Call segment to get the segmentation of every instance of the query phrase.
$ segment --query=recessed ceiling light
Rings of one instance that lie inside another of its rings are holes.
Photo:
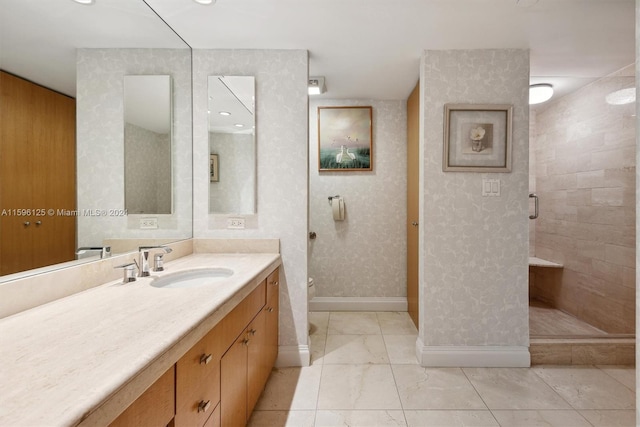
[[[529,104],[532,105],[542,103],[547,101],[554,95],[553,86],[550,84],[543,83],[545,84],[536,84],[530,85],[529,94]]]
[[[86,5],[90,5],[94,4],[95,0],[72,0],[79,4]]]
[[[203,5],[210,5],[215,3],[215,0],[193,0],[197,3]]]
[[[238,124],[240,123],[236,124],[233,126],[238,127],[240,128],[245,126],[242,124]]]
[[[229,112],[225,111],[221,111],[220,110],[219,115],[225,116],[229,116],[232,114]]]
[[[633,88],[628,88],[615,91],[607,95],[605,99],[608,104],[613,105],[620,105],[629,104],[635,102],[636,98],[636,88],[632,87]]]

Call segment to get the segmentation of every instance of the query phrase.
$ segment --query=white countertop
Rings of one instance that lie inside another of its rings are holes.
[[[164,271],[128,284],[115,281],[0,320],[0,426],[52,426],[101,425],[108,424],[262,281],[271,270],[281,264],[279,254],[194,254],[166,263]],[[195,288],[177,289],[153,288],[149,284],[154,277],[199,267],[222,267],[234,270],[234,275],[213,285]]]

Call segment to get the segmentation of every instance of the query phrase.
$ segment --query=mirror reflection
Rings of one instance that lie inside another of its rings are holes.
[[[251,76],[208,76],[209,111],[209,151],[210,155],[209,214],[254,214],[256,210],[256,166],[255,121],[255,78]]]
[[[16,278],[14,274],[27,275],[100,258],[101,250],[78,249],[111,247],[112,254],[128,252],[141,240],[161,244],[192,237],[191,190],[191,49],[143,0],[112,0],[85,5],[69,1],[3,0],[0,16],[0,65],[3,91],[0,124],[3,133],[0,148],[0,171],[5,173],[0,179],[0,210],[8,209],[21,215],[0,217],[0,282]],[[155,212],[166,215],[151,215],[153,229],[143,229],[141,222],[149,220],[149,214],[133,215],[126,213],[124,184],[124,75],[171,75],[172,144],[169,149],[172,166],[159,168],[169,171],[163,187],[174,193],[164,193],[162,206]],[[56,108],[53,115],[51,102],[26,102],[37,107],[30,110],[11,109],[11,114],[20,114],[22,119],[8,119],[6,104],[11,100],[3,94],[10,79],[21,83],[31,95],[66,99],[70,104],[70,121],[58,117],[63,108]],[[13,144],[22,151],[8,155],[9,139],[3,132],[21,132],[27,135],[34,132],[37,124],[44,139],[39,148]],[[71,142],[63,148],[50,137],[69,133]],[[53,184],[64,184],[65,190],[52,190]],[[46,161],[36,160],[35,151],[45,156]],[[13,187],[16,191],[10,194],[5,188]]]
[[[170,214],[172,210],[172,188],[171,147],[172,143],[171,90],[171,78],[167,75],[129,75],[124,77],[124,134],[125,178],[125,209],[128,214]]]

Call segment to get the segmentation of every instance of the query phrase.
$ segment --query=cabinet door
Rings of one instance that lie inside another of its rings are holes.
[[[278,349],[279,325],[279,270],[277,269],[267,278],[267,302],[265,306],[266,318],[266,331],[267,337],[266,342],[265,357],[271,370],[277,359]]]
[[[268,364],[265,355],[267,344],[266,323],[266,313],[263,309],[247,328],[247,335],[249,342],[247,347],[248,355],[248,363],[247,367],[248,371],[247,398],[247,419],[248,419],[260,396],[270,372],[271,367]]]
[[[0,142],[0,207],[8,211],[0,217],[0,276],[75,259],[76,229],[76,217],[72,215],[58,215],[58,210],[72,211],[76,209],[75,156],[75,100],[7,73],[0,71],[0,122]]]
[[[221,425],[232,427],[244,426],[247,421],[247,347],[249,343],[245,334],[241,335],[226,352],[221,359]]]

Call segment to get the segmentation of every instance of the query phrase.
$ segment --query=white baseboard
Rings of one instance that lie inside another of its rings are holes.
[[[309,303],[309,310],[312,311],[407,311],[407,301],[406,297],[314,297]]]
[[[279,346],[277,359],[275,365],[277,367],[301,367],[310,366],[310,345],[300,345],[298,346]]]
[[[528,347],[520,346],[424,346],[419,338],[416,343],[416,355],[421,366],[426,367],[530,367],[531,363],[530,353]]]

